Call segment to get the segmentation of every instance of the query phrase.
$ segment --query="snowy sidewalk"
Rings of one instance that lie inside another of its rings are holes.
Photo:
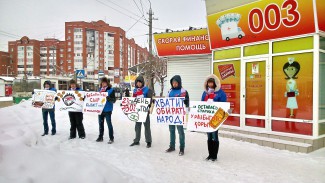
[[[205,134],[186,132],[186,147],[184,156],[178,156],[178,150],[169,154],[164,152],[169,146],[169,135],[168,126],[157,125],[151,120],[151,127],[153,139],[152,148],[148,149],[145,146],[143,128],[140,146],[129,147],[133,140],[135,134],[134,129],[134,123],[128,121],[116,104],[112,119],[115,135],[115,144],[107,145],[108,137],[107,125],[105,125],[105,141],[100,143],[95,142],[98,135],[98,124],[96,115],[84,114],[84,124],[87,136],[85,140],[78,139],[68,140],[70,124],[67,112],[56,112],[57,130],[57,135],[41,137],[43,131],[41,110],[30,107],[31,103],[28,101],[11,107],[0,109],[0,183],[12,182],[17,183],[31,182],[36,183],[66,183],[129,182],[221,182],[231,183],[236,182],[294,182],[319,183],[324,182],[325,170],[325,148],[307,155],[278,150],[225,138],[220,138],[220,149],[217,162],[208,162],[204,160],[207,155],[206,138]]]

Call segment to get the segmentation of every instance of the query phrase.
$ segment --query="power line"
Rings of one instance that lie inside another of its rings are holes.
[[[143,15],[144,14],[143,3],[142,5],[142,0],[139,0],[141,7]]]
[[[145,17],[143,16],[135,22],[126,32],[126,33],[130,30],[139,22],[142,17]]]
[[[117,9],[102,2],[98,0],[95,0],[98,2],[104,5],[105,6],[106,6],[124,15],[134,20],[139,21],[137,19],[121,11]],[[142,22],[141,21],[142,24],[147,25],[146,23]],[[135,15],[138,17],[141,17],[137,15]],[[128,9],[127,11],[129,11]]]
[[[141,12],[144,17],[144,12],[142,12],[135,0],[133,0],[133,1],[137,8],[140,12],[140,14]]]

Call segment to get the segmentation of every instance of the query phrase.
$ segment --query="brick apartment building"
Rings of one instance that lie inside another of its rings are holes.
[[[9,53],[8,52],[4,52],[0,51],[0,76],[12,76],[14,75],[14,71],[13,67],[12,60]]]
[[[127,71],[129,67],[143,62],[148,59],[149,54],[146,48],[142,48],[135,43],[134,39],[127,39],[124,30],[118,27],[114,27],[107,24],[104,21],[100,20],[96,22],[65,22],[65,41],[61,41],[53,38],[44,39],[44,41],[29,39],[26,35],[19,40],[8,42],[9,53],[12,57],[13,63],[13,71],[17,76],[30,75],[38,76],[53,75],[65,76],[73,73],[78,69],[85,69],[88,79],[98,79],[98,72],[104,72],[112,82],[119,83],[121,79],[128,74]]]

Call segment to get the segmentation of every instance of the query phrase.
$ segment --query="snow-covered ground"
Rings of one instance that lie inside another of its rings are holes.
[[[168,127],[151,123],[153,141],[153,146],[149,149],[145,148],[144,134],[142,134],[141,145],[134,147],[129,147],[134,137],[134,124],[123,115],[117,104],[113,113],[113,123],[115,135],[115,143],[110,145],[106,143],[108,139],[107,127],[105,124],[105,142],[95,142],[98,135],[97,115],[84,114],[84,124],[87,136],[84,140],[78,139],[68,140],[70,124],[67,113],[56,112],[57,130],[57,135],[41,137],[43,131],[41,109],[32,108],[30,100],[17,105],[0,109],[0,183],[75,183],[136,182],[201,182],[225,182],[229,183],[236,182],[273,182],[277,183],[290,182],[298,183],[303,182],[310,183],[325,182],[325,148],[309,154],[294,153],[269,148],[225,138],[220,138],[221,144],[217,162],[208,162],[204,160],[207,155],[206,136],[200,133],[186,132],[186,142],[185,155],[180,157],[177,151],[169,154],[164,152],[169,146],[169,134]]]
[[[0,102],[5,101],[13,101],[13,97],[0,97]]]

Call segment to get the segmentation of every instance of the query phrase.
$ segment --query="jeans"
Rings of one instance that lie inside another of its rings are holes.
[[[219,142],[218,135],[218,130],[214,132],[211,132],[207,133],[208,139],[208,140],[212,140],[218,142]]]
[[[81,112],[69,112],[69,117],[71,126],[70,129],[70,136],[71,138],[75,138],[76,136],[76,131],[78,131],[78,134],[80,138],[83,137],[85,137],[85,132],[83,124],[83,113]]]
[[[179,136],[180,145],[180,149],[184,149],[185,147],[185,136],[184,129],[182,125],[176,125],[177,126],[173,125],[169,125],[170,137],[170,147],[175,148],[175,128],[178,128],[177,129]]]
[[[56,129],[55,114],[54,110],[42,110],[43,121],[44,131],[45,134],[48,134],[49,129],[48,122],[48,115],[49,113],[50,117],[52,128],[51,132],[54,133],[56,133]]]
[[[143,124],[145,128],[145,138],[147,143],[151,143],[152,141],[150,125],[150,118],[148,113],[146,120],[145,124],[144,122]],[[134,142],[139,142],[141,137],[141,132],[142,122],[135,122],[135,128],[136,136],[134,140]]]
[[[109,112],[102,112],[102,114],[98,116],[99,128],[99,136],[102,137],[103,137],[104,133],[104,121],[106,117],[106,120],[109,132],[109,136],[110,140],[114,140],[112,121],[111,123],[111,117],[112,113],[111,111]]]

